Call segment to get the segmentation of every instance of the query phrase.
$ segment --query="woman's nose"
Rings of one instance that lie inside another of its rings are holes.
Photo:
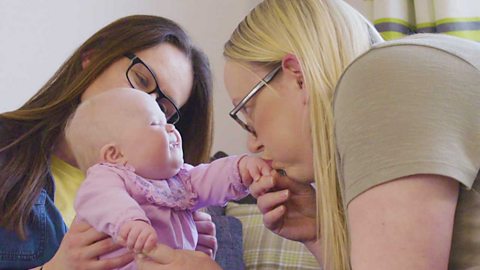
[[[250,152],[254,153],[258,153],[263,151],[264,150],[264,146],[260,141],[256,135],[250,134],[248,136],[247,143],[247,147]]]

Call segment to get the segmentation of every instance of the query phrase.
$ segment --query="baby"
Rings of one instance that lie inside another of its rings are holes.
[[[141,91],[133,89],[115,89],[104,92],[85,101],[80,105],[68,123],[66,129],[66,137],[80,168],[86,172],[86,178],[79,190],[75,201],[76,219],[85,220],[99,231],[109,234],[115,240],[130,250],[137,252],[148,252],[156,246],[157,242],[166,244],[173,248],[194,250],[197,244],[198,234],[192,215],[193,211],[209,205],[223,205],[229,200],[242,198],[247,195],[250,182],[270,173],[271,167],[260,158],[244,155],[219,159],[209,164],[204,164],[194,167],[183,162],[182,140],[179,133],[172,124],[168,124],[165,115],[152,97]],[[135,269],[134,261],[122,269]],[[127,252],[126,248],[115,255]]]

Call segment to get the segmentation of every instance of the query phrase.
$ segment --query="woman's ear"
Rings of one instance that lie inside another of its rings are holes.
[[[91,49],[82,53],[81,57],[82,63],[81,61],[82,67],[82,69],[85,69],[90,63],[91,56],[93,55],[93,49]]]
[[[298,86],[302,89],[304,88],[304,81],[303,72],[301,68],[301,66],[296,56],[292,54],[288,54],[282,58],[282,66],[283,72],[287,72],[293,75],[297,82]]]
[[[110,143],[103,146],[100,151],[101,159],[106,162],[116,164],[125,164],[126,160],[123,154],[117,145],[113,144],[114,143]]]
[[[304,77],[302,69],[300,64],[296,56],[292,54],[288,54],[283,57],[282,62],[282,66],[283,72],[290,75],[296,82],[297,89],[299,89],[302,96],[301,98],[304,105],[307,105],[309,100],[309,94],[306,88],[305,89]]]

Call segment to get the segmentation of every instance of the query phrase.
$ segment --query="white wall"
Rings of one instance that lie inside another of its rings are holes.
[[[371,12],[370,8],[372,0],[345,0],[345,2],[346,2],[355,8],[368,18],[370,18],[370,14]]]
[[[207,53],[211,62],[214,74],[215,137],[213,151],[223,150],[230,154],[245,152],[245,133],[227,115],[232,106],[223,85],[223,58],[222,53],[223,45],[237,24],[261,0],[100,0],[34,0],[0,0],[0,112],[12,110],[24,103],[31,96],[47,81],[66,58],[85,40],[100,28],[118,18],[133,14],[151,14],[167,17],[177,22],[185,28],[197,45]]]

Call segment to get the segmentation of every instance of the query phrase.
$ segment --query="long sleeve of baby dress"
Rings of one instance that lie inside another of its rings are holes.
[[[238,167],[241,156],[233,156],[217,160],[209,164],[203,164],[195,167],[185,164],[176,175],[168,179],[159,180],[147,179],[136,174],[134,168],[130,166],[105,163],[96,164],[89,169],[85,180],[78,192],[75,202],[75,209],[77,213],[77,220],[85,220],[97,230],[108,234],[115,239],[122,225],[126,222],[132,220],[142,220],[152,225],[156,230],[160,243],[166,244],[173,248],[194,250],[198,240],[198,234],[192,215],[193,211],[209,205],[223,205],[229,200],[242,198],[248,194],[248,189],[242,183]]]

